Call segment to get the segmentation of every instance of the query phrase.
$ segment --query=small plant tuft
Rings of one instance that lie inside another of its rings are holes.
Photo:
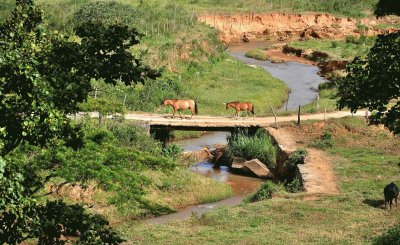
[[[333,137],[331,132],[325,131],[323,135],[319,138],[321,139],[315,139],[315,140],[311,142],[311,146],[322,149],[329,148],[333,147],[334,141]]]
[[[285,188],[286,190],[287,191],[291,193],[295,193],[303,191],[304,189],[301,182],[299,178],[294,178],[293,181],[290,182],[286,184]]]
[[[307,151],[304,149],[299,149],[289,156],[290,157],[286,160],[285,165],[289,172],[295,173],[294,172],[298,164],[304,164],[305,158],[307,155]]]
[[[246,197],[244,200],[244,202],[249,203],[261,201],[269,199],[271,199],[273,195],[273,193],[277,191],[278,189],[277,185],[270,181],[268,181],[263,184],[262,185],[255,193],[250,196]]]

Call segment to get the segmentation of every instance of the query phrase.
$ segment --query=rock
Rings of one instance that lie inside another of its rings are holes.
[[[231,167],[231,168],[238,169],[243,169],[245,166],[246,159],[239,157],[234,157],[233,160]]]
[[[270,178],[274,177],[270,170],[260,161],[257,159],[253,159],[249,161],[246,161],[244,164],[247,169],[248,167],[248,169],[259,177],[262,178]]]
[[[189,158],[195,160],[193,161],[198,161],[203,162],[201,161],[206,161],[210,160],[213,156],[208,148],[204,147],[204,148],[198,151],[190,152],[184,152],[184,155]]]

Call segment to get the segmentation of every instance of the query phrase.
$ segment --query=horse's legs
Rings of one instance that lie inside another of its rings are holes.
[[[190,118],[192,119],[194,114],[193,109],[190,109],[191,113],[191,117]]]
[[[178,110],[178,112],[181,118],[182,118],[182,115],[180,110]]]
[[[176,108],[175,107],[173,108],[174,110],[172,118],[174,118],[174,117],[176,113]]]

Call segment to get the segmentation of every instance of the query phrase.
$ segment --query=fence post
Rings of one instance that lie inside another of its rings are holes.
[[[317,91],[316,96],[316,103],[317,101],[316,108],[317,113],[319,109],[319,102],[320,96],[319,98],[319,94]]]
[[[285,111],[287,111],[288,105],[290,94],[291,93],[288,93],[286,105]]]
[[[301,118],[300,119],[301,110],[300,105],[299,104],[298,111],[298,122],[297,123],[300,128],[300,124]]]
[[[278,128],[277,117],[275,112],[271,104],[269,102],[269,105],[271,109],[275,119],[275,127]]]
[[[326,121],[326,117],[327,105],[327,99],[325,102],[324,115],[324,123]]]

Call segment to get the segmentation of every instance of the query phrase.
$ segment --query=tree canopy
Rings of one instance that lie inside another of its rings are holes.
[[[36,238],[42,244],[66,244],[70,235],[80,239],[80,243],[117,244],[123,240],[109,228],[107,220],[97,215],[88,214],[80,205],[69,205],[61,201],[48,202],[43,204],[36,201],[35,194],[52,176],[52,163],[48,163],[44,170],[40,164],[20,164],[5,160],[12,151],[23,143],[34,146],[45,147],[59,139],[67,146],[79,147],[83,142],[79,127],[72,126],[68,114],[75,113],[79,108],[80,103],[86,101],[91,87],[91,79],[98,79],[114,85],[118,80],[128,84],[139,82],[145,79],[159,76],[158,71],[142,64],[140,60],[134,57],[129,50],[130,46],[137,44],[140,34],[134,29],[119,25],[103,25],[99,23],[84,23],[76,28],[76,35],[68,36],[56,31],[48,31],[42,23],[43,19],[42,11],[35,5],[33,0],[18,0],[10,18],[0,24],[0,203],[0,243],[16,244],[30,238]],[[48,171],[44,175],[43,170]]]
[[[396,134],[400,134],[400,31],[399,31],[378,36],[374,45],[365,59],[357,57],[347,65],[347,75],[339,86],[339,93],[340,98],[338,104],[339,110],[348,106],[352,112],[362,108],[366,108],[373,113],[371,117],[371,123],[383,124]],[[400,14],[399,7],[392,6],[395,1],[391,0],[381,0],[377,6],[376,13],[380,15],[391,13]]]

